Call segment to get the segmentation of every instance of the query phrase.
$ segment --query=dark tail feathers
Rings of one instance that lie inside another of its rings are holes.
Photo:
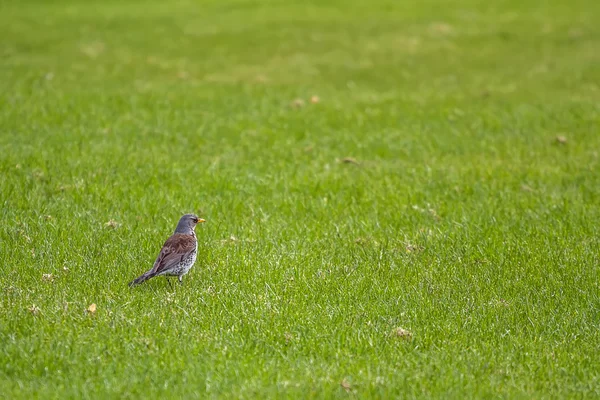
[[[151,278],[155,276],[155,274],[150,271],[149,271],[130,282],[129,285],[130,287],[136,285],[140,284]]]

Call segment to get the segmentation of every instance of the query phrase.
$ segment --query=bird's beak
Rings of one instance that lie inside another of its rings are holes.
[[[207,221],[204,219],[200,219],[202,218],[198,219],[198,223],[203,223]]]

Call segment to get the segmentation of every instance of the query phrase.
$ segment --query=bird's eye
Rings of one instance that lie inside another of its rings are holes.
[[[198,223],[199,220],[196,218],[193,219],[194,223]]]

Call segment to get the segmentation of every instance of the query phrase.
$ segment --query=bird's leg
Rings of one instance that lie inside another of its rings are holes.
[[[169,278],[167,276],[166,279],[168,283],[171,290],[173,290],[173,288]]]
[[[180,286],[181,284],[182,286],[182,275],[179,275],[178,278]]]

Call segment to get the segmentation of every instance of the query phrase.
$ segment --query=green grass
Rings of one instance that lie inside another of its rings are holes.
[[[600,394],[600,159],[600,4],[597,0],[551,1],[484,0],[403,2],[390,0],[141,2],[2,1],[0,13],[0,398],[254,398],[258,397],[543,398],[597,398]],[[130,290],[126,283],[149,268],[182,213],[197,212],[208,221],[199,227],[200,257],[195,267],[172,292],[162,277]],[[401,326],[411,337],[393,334]],[[91,303],[98,305],[95,313],[85,312]]]

